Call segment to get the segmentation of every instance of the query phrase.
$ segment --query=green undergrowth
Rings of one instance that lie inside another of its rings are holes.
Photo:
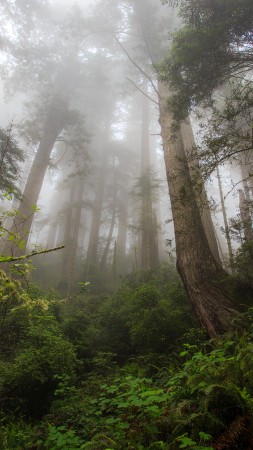
[[[142,273],[134,274],[123,282],[119,290],[113,295],[93,296],[85,294],[70,301],[63,300],[53,290],[45,294],[38,288],[32,285],[26,293],[15,281],[6,279],[3,283],[1,306],[0,401],[0,448],[4,450],[75,450],[79,449],[102,450],[170,450],[187,449],[246,450],[252,448],[253,386],[253,308],[242,317],[245,330],[228,334],[209,342],[197,325],[192,315],[183,289],[174,271],[162,268],[154,273]]]
[[[49,413],[35,425],[23,420],[12,422],[8,417],[2,420],[3,427],[0,436],[1,449],[48,449],[52,450],[69,449],[119,449],[169,449],[176,450],[181,448],[196,449],[227,448],[232,449],[249,449],[252,441],[251,431],[253,408],[253,385],[252,378],[253,364],[252,353],[253,347],[251,329],[240,336],[228,335],[220,339],[202,344],[201,349],[193,345],[185,344],[180,354],[175,356],[175,363],[167,361],[151,376],[147,375],[154,370],[149,358],[129,362],[122,367],[111,365],[112,355],[102,355],[98,371],[94,370],[75,386],[67,375],[59,377],[59,381]],[[100,374],[103,364],[103,375]],[[179,369],[178,358],[181,362]]]

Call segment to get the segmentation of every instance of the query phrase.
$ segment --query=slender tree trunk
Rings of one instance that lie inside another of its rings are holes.
[[[47,248],[52,248],[56,245],[56,241],[58,228],[59,217],[58,216],[62,201],[62,193],[58,191],[56,192],[55,192],[53,200],[50,206],[50,213],[49,230],[47,238]]]
[[[141,260],[141,267],[145,269],[149,269],[155,266],[158,262],[157,258],[158,250],[154,252],[154,245],[158,245],[157,237],[155,235],[152,207],[151,177],[150,156],[150,150],[149,127],[150,122],[149,105],[149,101],[147,97],[143,95],[142,98],[142,127],[141,150],[141,187],[142,209],[142,231]]]
[[[245,191],[246,201],[250,201],[253,191],[253,182],[252,171],[253,169],[251,159],[247,153],[248,152],[244,153],[246,154],[242,153],[240,159],[240,166],[243,183]],[[245,133],[249,130],[245,131]],[[252,131],[253,133],[253,128]]]
[[[159,98],[160,120],[164,151],[165,162],[167,174],[175,232],[177,260],[177,267],[196,314],[209,336],[213,337],[231,328],[231,320],[238,315],[231,301],[224,291],[221,284],[226,273],[215,259],[211,251],[207,240],[194,193],[189,169],[184,150],[181,129],[176,139],[172,141],[170,132],[172,120],[167,106],[168,92],[167,86],[160,81],[159,86]]]
[[[116,286],[117,270],[117,242],[115,241],[114,246],[113,255],[112,268],[113,276],[114,290]]]
[[[80,226],[82,209],[82,203],[83,183],[79,182],[77,189],[76,202],[75,207],[75,211],[73,215],[73,226],[71,240],[71,244],[69,250],[69,267],[67,281],[68,279],[67,294],[69,296],[73,288],[73,281],[74,277],[77,258],[78,242]]]
[[[68,290],[68,278],[69,272],[70,256],[72,241],[72,235],[73,213],[73,208],[75,200],[76,188],[76,183],[72,183],[69,194],[69,199],[67,208],[67,212],[65,218],[64,232],[63,239],[63,243],[65,246],[63,253],[62,265],[61,270],[61,275],[59,285],[60,288],[65,295]]]
[[[112,212],[111,221],[105,248],[100,262],[100,269],[102,270],[105,268],[108,255],[112,239],[115,224],[116,218],[117,197],[117,181],[115,168],[115,164],[113,164],[113,195],[112,208]]]
[[[239,206],[241,218],[243,226],[244,234],[245,241],[249,241],[253,240],[252,220],[251,219],[250,213],[249,204],[246,198],[245,194],[243,190],[239,190]]]
[[[148,99],[142,94],[142,125],[141,132],[142,130],[141,139],[141,197],[142,205],[141,228],[141,267],[144,269],[149,269],[151,265],[150,256],[150,241],[149,236],[152,213],[151,193],[150,182],[150,152],[149,129],[149,110]]]
[[[104,192],[108,170],[108,164],[109,148],[108,150],[109,142],[109,124],[106,124],[105,128],[104,137],[104,143],[100,169],[99,173],[97,186],[92,217],[88,248],[87,255],[87,261],[88,265],[96,264],[97,260],[97,253],[99,238],[99,234],[104,196]]]
[[[125,189],[121,189],[119,197],[119,207],[118,224],[117,247],[117,257],[118,261],[119,273],[124,273],[125,271],[126,244],[127,240],[127,235],[128,213],[128,197]]]
[[[220,173],[219,174],[219,169],[218,166],[216,170],[217,174],[218,184],[220,197],[222,212],[224,223],[225,231],[225,235],[228,249],[230,264],[232,267],[233,263],[233,253],[231,240],[228,223],[226,209],[224,199],[223,191],[222,187]]]
[[[83,185],[82,181],[77,181],[72,185],[70,193],[68,211],[66,217],[64,236],[64,245],[65,245],[60,285],[63,292],[68,296],[69,296],[73,286],[73,277],[75,270],[76,259],[78,246],[78,242],[81,218],[82,208],[82,203]]]
[[[158,228],[157,217],[155,212],[153,209],[152,220],[152,229],[150,235],[150,241],[151,255],[152,267],[155,267],[159,262],[159,255],[158,236]]]
[[[157,247],[155,250],[156,255],[155,259],[159,264],[160,259],[164,261],[168,259],[168,255],[165,248],[164,241],[163,229],[162,224],[161,211],[160,196],[161,198],[160,186],[158,186],[157,198],[153,202],[153,218],[156,222],[156,232],[153,238],[157,240]],[[159,169],[158,168],[158,162],[157,153],[153,151],[153,160],[154,172],[157,173]]]
[[[113,232],[115,224],[116,216],[116,210],[117,209],[113,208],[112,216],[111,217],[111,221],[105,248],[100,262],[100,269],[103,270],[104,270],[110,247],[112,240]]]
[[[47,246],[45,246],[49,249],[54,247],[55,246],[57,231],[58,226],[57,225],[55,222],[52,222],[50,225],[47,241]]]

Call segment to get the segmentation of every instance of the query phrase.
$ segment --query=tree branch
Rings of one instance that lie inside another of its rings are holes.
[[[126,55],[128,58],[137,69],[149,80],[154,90],[158,96],[159,98],[159,94],[157,89],[151,77],[135,62],[128,52],[124,47],[116,36],[114,36],[115,39],[118,44],[122,50]]]
[[[252,150],[252,146],[248,148],[242,149],[238,149],[222,156],[219,158],[215,158],[215,161],[209,165],[207,163],[207,168],[206,175],[207,177],[211,175],[211,174],[215,169],[215,168],[223,162],[235,155]],[[201,158],[201,155],[200,156]]]
[[[55,248],[38,251],[34,251],[28,254],[17,257],[13,257],[9,256],[5,257],[0,257],[0,262],[10,262],[24,260],[31,257],[42,254],[44,254],[55,251],[65,248],[65,246],[64,245]]]
[[[160,105],[159,104],[156,100],[153,99],[141,89],[130,79],[127,76],[126,78],[130,83],[134,85],[137,90],[138,90],[150,100],[156,104],[156,105]]]

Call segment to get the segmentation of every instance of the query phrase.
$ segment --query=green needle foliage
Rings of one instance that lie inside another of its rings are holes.
[[[173,35],[171,50],[169,56],[160,67],[160,74],[163,79],[169,82],[174,93],[171,100],[171,105],[176,121],[184,119],[196,104],[212,100],[212,94],[215,89],[232,78],[237,79],[243,76],[252,69],[253,59],[252,43],[253,7],[251,0],[215,0],[211,1],[193,0],[181,0],[180,5],[180,13],[183,23],[183,27]]]
[[[16,137],[16,131],[15,126],[12,124],[5,128],[0,128],[0,193],[9,192],[13,192],[17,194],[20,194],[17,184],[20,174],[20,163],[24,161],[24,153],[19,146]]]

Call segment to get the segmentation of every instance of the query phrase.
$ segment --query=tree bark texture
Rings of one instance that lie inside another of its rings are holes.
[[[163,142],[165,162],[170,195],[175,232],[177,260],[177,268],[189,296],[197,317],[211,338],[230,329],[232,320],[237,317],[237,313],[231,300],[226,294],[222,286],[222,282],[226,276],[226,273],[214,258],[208,243],[195,197],[188,165],[184,149],[181,129],[176,138],[172,141],[170,132],[172,122],[171,115],[168,108],[167,101],[169,94],[167,87],[164,83],[159,82],[159,91],[160,123]]]
[[[198,161],[196,155],[193,159],[192,155],[192,151],[191,151],[195,144],[195,141],[190,121],[189,119],[184,121],[181,125],[181,129],[184,149],[187,156],[189,155],[188,162],[194,189],[197,202],[201,214],[201,218],[209,245],[214,257],[219,265],[221,262],[217,241],[215,234],[214,226],[212,221],[210,208],[209,205],[207,195]]]
[[[45,123],[43,134],[30,171],[23,193],[23,196],[18,209],[18,214],[15,218],[13,226],[14,232],[19,234],[20,238],[24,240],[24,245],[26,248],[34,216],[33,207],[37,205],[38,200],[47,168],[49,167],[51,153],[57,138],[65,126],[64,115],[62,116],[63,111],[66,110],[66,105],[59,100],[52,104]],[[21,253],[18,248],[14,252],[18,254]]]

